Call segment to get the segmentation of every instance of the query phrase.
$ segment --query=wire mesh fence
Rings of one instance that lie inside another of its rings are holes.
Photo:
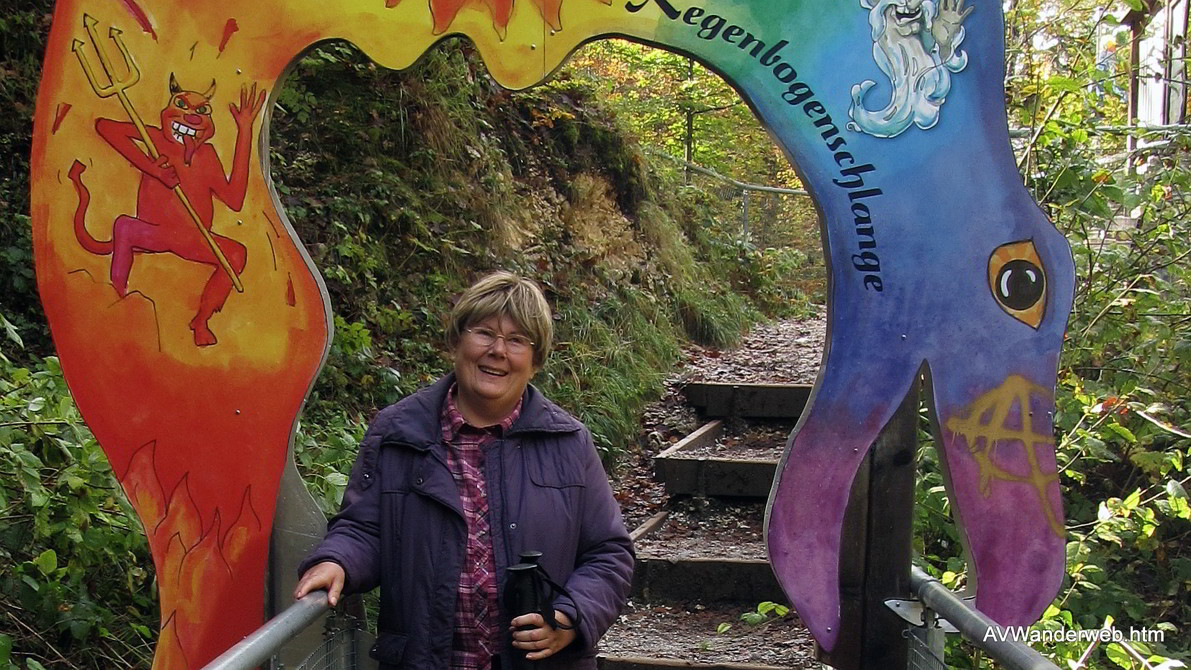
[[[908,645],[908,670],[948,670],[941,649],[932,646],[928,636],[922,631],[912,629],[907,631]]]
[[[359,644],[360,627],[353,621],[345,623],[332,620],[328,621],[323,643],[314,650],[297,666],[295,670],[355,670],[360,667],[357,651]]]

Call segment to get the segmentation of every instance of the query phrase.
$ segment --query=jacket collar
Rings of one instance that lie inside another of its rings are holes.
[[[399,442],[424,451],[442,440],[440,417],[442,405],[451,386],[456,380],[453,372],[382,411],[377,420],[382,420],[385,437],[384,442]],[[563,433],[580,431],[583,427],[576,419],[549,400],[533,386],[528,385],[522,399],[522,413],[505,434],[509,436],[538,432],[551,433]]]

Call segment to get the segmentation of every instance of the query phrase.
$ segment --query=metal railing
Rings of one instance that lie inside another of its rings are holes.
[[[781,235],[774,232],[775,219],[790,220],[801,220],[813,228],[818,216],[811,205],[803,205],[804,212],[800,212],[790,204],[792,198],[809,202],[809,193],[805,190],[764,185],[744,182],[722,174],[712,169],[654,149],[646,148],[646,153],[666,160],[687,171],[687,175],[694,174],[709,178],[719,185],[712,190],[721,200],[738,202],[742,235],[764,246],[783,246]]]
[[[1000,626],[970,606],[938,581],[917,567],[912,567],[910,582],[915,601],[891,600],[885,603],[912,626],[905,632],[908,639],[908,670],[946,670],[947,666],[944,656],[944,632],[956,632],[1007,670],[1060,670],[1057,666],[1025,644],[1015,640]],[[276,668],[272,662],[278,650],[296,635],[317,621],[329,610],[326,591],[315,591],[299,600],[207,665],[203,670],[253,670],[267,663]],[[297,667],[301,670],[355,670],[358,666],[356,630],[350,627],[328,632],[325,642]]]
[[[320,590],[308,594],[270,620],[203,668],[206,670],[252,670],[269,661],[283,645],[303,630],[318,620],[329,608],[326,591]]]
[[[909,669],[914,670],[933,670],[947,667],[943,654],[943,632],[953,630],[1008,670],[1060,670],[1057,666],[1026,644],[1012,639],[1003,628],[969,605],[935,579],[917,567],[913,567],[911,573],[911,589],[917,599],[916,607],[903,601],[887,601],[887,605],[916,627],[909,629]]]

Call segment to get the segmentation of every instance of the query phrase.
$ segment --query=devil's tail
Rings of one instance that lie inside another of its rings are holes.
[[[74,227],[76,236],[81,246],[88,251],[94,254],[103,255],[112,254],[113,245],[111,240],[104,241],[98,240],[92,236],[86,228],[85,221],[86,212],[90,199],[89,191],[83,183],[81,177],[86,168],[80,161],[75,160],[69,172],[69,177],[75,186],[78,197],[78,203],[74,217]]]

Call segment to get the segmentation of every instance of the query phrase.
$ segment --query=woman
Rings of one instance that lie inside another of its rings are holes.
[[[303,563],[295,598],[317,589],[327,589],[331,605],[343,594],[381,588],[378,641],[372,652],[383,668],[403,667],[424,670],[511,668],[523,658],[534,668],[595,668],[595,644],[615,619],[628,594],[634,560],[630,540],[587,428],[528,384],[548,356],[553,332],[550,309],[536,283],[499,271],[480,280],[463,294],[451,313],[447,341],[454,360],[454,373],[378,413],[361,445],[340,513],[329,522],[327,538]],[[541,551],[540,565],[566,591],[553,601],[554,627],[538,613],[511,617],[501,599],[507,570],[526,551]]]

